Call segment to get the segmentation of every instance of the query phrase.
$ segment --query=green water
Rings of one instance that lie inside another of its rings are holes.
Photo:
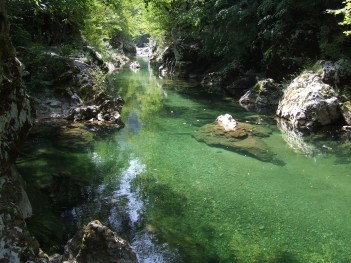
[[[351,262],[351,212],[349,204],[351,199],[351,185],[350,144],[348,139],[329,133],[301,137],[291,132],[281,131],[273,117],[246,111],[231,99],[200,92],[195,83],[154,77],[146,62],[140,59],[142,70],[134,72],[127,69],[111,76],[109,82],[112,90],[126,100],[122,113],[126,127],[116,132],[97,137],[87,146],[72,149],[60,144],[60,140],[34,137],[25,152],[33,157],[29,163],[24,156],[20,168],[23,173],[30,171],[32,180],[39,182],[39,189],[55,200],[53,213],[37,220],[47,220],[47,230],[40,234],[45,238],[45,233],[53,238],[50,224],[60,224],[69,230],[75,226],[79,227],[94,219],[99,219],[131,242],[137,252],[140,262],[309,262]],[[201,126],[214,121],[219,114],[231,113],[236,120],[264,126],[272,131],[271,136],[263,139],[286,165],[280,166],[222,149],[208,146],[195,140],[191,134]],[[50,186],[57,172],[69,173],[71,183],[60,187],[53,195]],[[71,202],[56,200],[66,193],[78,193]]]

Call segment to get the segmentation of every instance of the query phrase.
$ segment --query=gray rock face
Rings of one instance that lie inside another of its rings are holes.
[[[107,227],[102,225],[99,221],[92,221],[83,230],[78,232],[68,243],[65,247],[64,255],[52,260],[51,262],[80,263],[138,263],[135,253],[129,244],[124,240],[119,237],[111,230]]]
[[[24,218],[31,216],[32,212],[32,209],[27,196],[24,190],[23,182],[14,166],[3,176],[0,176],[0,262],[48,262],[47,258],[40,256],[40,249],[39,244],[36,239],[32,237],[27,228]]]
[[[197,44],[192,43],[188,43],[183,39],[177,39],[174,43],[172,47],[173,52],[176,60],[179,61],[196,61],[197,59],[199,48]]]
[[[162,48],[153,43],[150,44],[151,50],[150,58],[150,62],[159,65],[159,72],[161,76],[174,75],[178,77],[189,78],[197,62],[198,58],[198,54],[199,48],[196,43],[190,43],[185,40],[180,38],[175,41],[169,46]]]
[[[11,43],[9,33],[9,25],[5,9],[5,1],[0,1],[0,8],[0,106],[0,213],[0,262],[47,262],[47,260],[39,258],[40,251],[38,242],[28,232],[24,218],[31,216],[32,210],[20,179],[16,170],[13,164],[20,148],[26,137],[26,136],[34,121],[32,108],[22,82],[22,71],[21,64],[15,56],[15,52]]]
[[[337,122],[341,117],[339,102],[338,100],[336,91],[328,84],[324,83],[320,74],[312,72],[305,72],[293,80],[284,92],[284,94],[279,104],[276,112],[277,116],[281,117],[290,121],[294,127],[300,128],[303,127],[307,127],[311,128],[331,124]]]
[[[262,107],[268,107],[279,104],[279,99],[282,97],[283,93],[283,86],[275,83],[273,79],[266,79],[258,82],[254,87],[249,90],[240,98],[239,103],[242,105],[253,104]]]
[[[351,125],[351,102],[349,101],[348,101],[344,103],[341,108],[341,111],[346,123],[349,125]]]
[[[331,85],[336,84],[338,85],[348,83],[351,79],[351,62],[347,60],[342,59],[336,62],[328,61],[319,61],[316,63],[316,67],[322,67],[321,72],[322,81],[326,83]]]
[[[18,151],[34,121],[33,116],[33,111],[31,107],[30,102],[24,88],[22,81],[22,65],[15,56],[15,52],[10,40],[9,31],[9,25],[5,10],[5,1],[0,2],[0,30],[0,112],[0,175],[8,170],[18,153]]]

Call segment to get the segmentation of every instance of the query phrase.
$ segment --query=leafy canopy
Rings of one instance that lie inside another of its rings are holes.
[[[334,10],[332,10],[328,9],[327,12],[332,14],[339,15],[343,15],[343,21],[339,23],[339,25],[346,26],[350,26],[351,24],[351,0],[345,0],[344,2],[343,0],[344,7],[340,9]],[[351,35],[351,30],[346,30],[345,29],[344,34],[348,36]]]

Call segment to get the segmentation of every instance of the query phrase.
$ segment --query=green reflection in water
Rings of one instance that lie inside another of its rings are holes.
[[[317,149],[314,154],[306,155],[292,149],[293,142],[287,142],[271,116],[261,116],[245,111],[233,100],[212,95],[202,94],[193,83],[167,79],[158,79],[146,70],[147,63],[140,61],[143,68],[136,73],[125,70],[110,77],[110,83],[127,102],[122,113],[126,127],[112,135],[94,141],[89,151],[80,153],[79,167],[91,167],[88,172],[95,180],[88,180],[87,184],[103,187],[103,194],[96,190],[95,197],[79,204],[81,214],[77,224],[81,225],[92,219],[99,219],[112,225],[116,224],[115,229],[131,241],[139,231],[147,231],[155,235],[154,242],[158,244],[168,243],[170,249],[176,251],[177,258],[166,262],[349,262],[351,258],[351,232],[349,202],[351,198],[351,176],[348,149],[338,138],[333,140],[322,138],[307,140],[310,146]],[[263,139],[286,165],[280,166],[264,162],[232,152],[208,146],[195,140],[191,134],[201,126],[211,122],[219,115],[230,112],[236,120],[262,124],[272,130],[272,136]],[[128,218],[120,214],[129,207],[127,197],[118,199],[114,194],[132,159],[138,159],[147,168],[136,176],[130,190],[138,195],[145,203],[144,214],[138,227],[128,234]],[[44,156],[38,160],[37,166],[49,167]],[[344,162],[339,161],[339,147],[342,151]],[[50,167],[56,170],[59,164],[50,163]]]
[[[191,88],[181,87],[176,83],[162,86],[167,95],[160,100],[164,103],[158,107],[157,116],[152,115],[152,126],[145,127],[129,139],[132,150],[147,165],[148,170],[136,180],[135,184],[141,187],[143,196],[147,203],[147,222],[150,229],[158,234],[159,238],[177,248],[183,261],[188,262],[346,262],[351,259],[351,251],[349,247],[351,229],[348,202],[350,195],[350,165],[336,165],[335,154],[321,154],[311,157],[295,153],[282,138],[280,131],[271,120],[262,120],[260,125],[265,125],[272,129],[273,134],[270,138],[264,139],[287,165],[282,167],[266,163],[231,152],[209,147],[194,140],[191,135],[198,127],[214,120],[219,114],[230,113],[241,121],[252,121],[252,114],[245,112],[232,101],[198,94]],[[139,114],[141,123],[150,121],[150,116]],[[140,112],[147,106],[142,105]]]

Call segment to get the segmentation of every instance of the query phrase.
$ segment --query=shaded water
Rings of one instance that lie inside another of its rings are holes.
[[[111,88],[127,102],[122,113],[126,127],[121,130],[94,140],[90,146],[73,150],[62,145],[56,140],[35,138],[26,153],[37,153],[31,162],[23,162],[20,166],[22,173],[32,173],[32,178],[43,185],[56,178],[51,175],[60,172],[69,174],[74,183],[68,184],[73,190],[68,192],[66,184],[55,192],[56,208],[51,216],[46,215],[47,229],[42,235],[49,234],[50,224],[61,224],[68,229],[81,226],[94,219],[98,219],[111,227],[134,246],[140,262],[328,262],[351,262],[351,211],[348,206],[351,199],[350,141],[330,134],[302,137],[282,125],[278,127],[274,118],[246,111],[231,99],[200,93],[195,83],[155,78],[145,61],[140,60],[142,70],[135,72],[125,70],[110,77]],[[214,121],[217,116],[229,112],[239,121],[262,125],[271,130],[271,136],[263,139],[286,165],[279,166],[223,149],[211,147],[197,141],[192,136],[193,132],[203,125]],[[66,192],[75,193],[79,196],[67,196],[72,203],[59,202],[57,197]],[[51,187],[43,187],[50,197]],[[59,219],[53,217],[55,213],[60,215]],[[41,223],[44,217],[37,219]]]

